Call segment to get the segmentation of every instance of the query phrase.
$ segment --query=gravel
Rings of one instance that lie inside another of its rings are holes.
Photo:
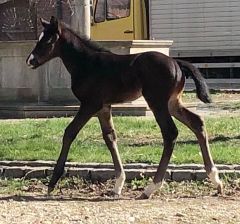
[[[132,181],[125,184],[122,196],[118,199],[107,196],[114,186],[114,181],[112,180],[105,182],[88,182],[78,178],[72,177],[70,178],[63,178],[56,187],[51,196],[46,196],[48,179],[32,179],[28,180],[20,179],[4,179],[0,180],[0,224],[87,224],[129,224],[133,223],[138,224],[148,224],[166,223],[173,224],[184,223],[195,224],[218,223],[240,223],[240,179],[236,178],[224,180],[224,196],[216,196],[216,189],[207,180],[203,181],[187,181],[177,182],[171,181],[164,183],[161,189],[155,193],[151,199],[147,200],[134,200],[140,195],[148,181],[145,179]]]
[[[25,197],[5,196],[1,196],[0,217],[0,223],[3,224],[7,223],[12,224],[24,224],[28,223],[35,224],[84,224],[93,223],[100,224],[105,223],[109,224],[134,223],[150,224],[165,223],[221,223],[240,223],[240,198],[227,197],[229,198],[213,197],[187,198],[172,198],[154,199],[139,201],[131,199],[111,200],[96,197],[90,198],[75,198],[63,197],[47,198],[43,196],[30,195]]]

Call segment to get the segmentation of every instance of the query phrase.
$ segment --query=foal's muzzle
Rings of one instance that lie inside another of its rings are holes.
[[[35,58],[33,54],[32,54],[27,58],[26,62],[29,67],[33,69],[37,68],[40,64],[39,63],[37,59]]]

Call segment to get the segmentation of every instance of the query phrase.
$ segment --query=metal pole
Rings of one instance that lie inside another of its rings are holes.
[[[58,19],[62,19],[62,0],[57,0],[56,2],[57,16]]]
[[[91,22],[90,7],[90,0],[75,0],[74,3],[74,13],[72,19],[72,24],[71,22],[72,27],[75,31],[80,32],[80,34],[84,36],[88,39],[90,39]]]
[[[89,39],[90,39],[90,35],[91,23],[90,6],[90,0],[84,0],[83,3],[83,11],[82,20],[82,24],[81,24],[83,28],[82,29],[83,35],[87,36],[85,37]]]

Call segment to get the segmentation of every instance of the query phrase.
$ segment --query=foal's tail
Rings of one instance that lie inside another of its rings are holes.
[[[210,103],[212,102],[211,98],[207,84],[200,71],[194,66],[191,63],[184,61],[176,59],[177,62],[184,75],[187,77],[189,76],[193,79],[196,86],[197,97],[203,102],[206,103]]]

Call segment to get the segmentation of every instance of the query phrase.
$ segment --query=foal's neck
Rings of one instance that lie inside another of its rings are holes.
[[[77,74],[82,73],[88,69],[88,68],[93,66],[92,61],[95,55],[99,52],[107,52],[106,50],[99,47],[84,38],[79,36],[74,32],[68,28],[64,28],[63,27],[61,36],[60,53],[60,57],[62,60],[65,66],[72,76],[75,72],[79,73]]]

